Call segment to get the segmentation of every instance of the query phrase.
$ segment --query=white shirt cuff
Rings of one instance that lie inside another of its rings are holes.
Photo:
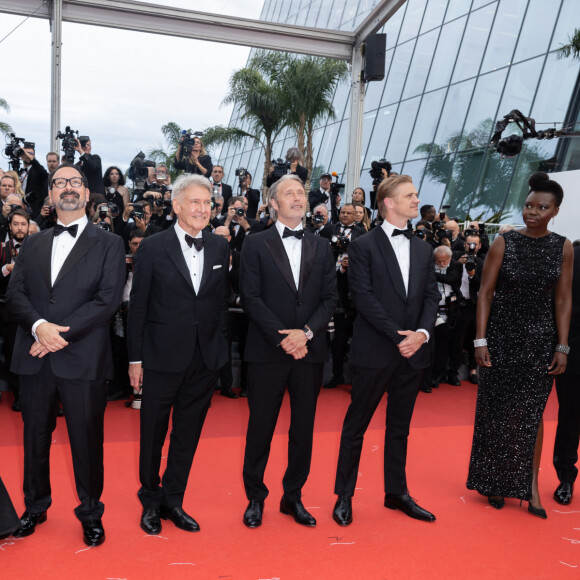
[[[142,361],[130,361],[129,363],[130,365],[137,364],[142,364]]]
[[[419,329],[415,332],[421,332],[425,334],[426,336],[426,341],[424,342],[428,343],[430,338],[430,335],[428,331],[424,329]]]
[[[44,320],[46,319],[39,319],[34,323],[32,327],[31,332],[35,340],[38,341],[38,338],[36,332],[37,327],[41,324],[48,321]]]
[[[4,277],[6,277],[10,275],[10,273],[7,269],[7,265],[6,264],[2,266],[2,273]]]

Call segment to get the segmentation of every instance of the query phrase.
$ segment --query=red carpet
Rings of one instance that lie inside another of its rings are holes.
[[[464,382],[462,387],[443,386],[429,395],[419,394],[409,445],[408,477],[412,495],[438,517],[435,524],[420,522],[383,507],[382,468],[383,429],[385,400],[376,413],[365,441],[357,492],[353,501],[354,524],[342,529],[330,519],[335,497],[332,492],[341,425],[349,398],[346,388],[320,393],[312,472],[304,491],[304,504],[318,520],[317,528],[305,529],[277,511],[286,456],[288,405],[285,401],[266,476],[270,492],[261,529],[249,530],[241,522],[246,503],[241,475],[248,402],[215,396],[194,463],[184,507],[200,522],[201,533],[189,534],[164,521],[161,537],[149,537],[139,529],[140,505],[135,494],[138,488],[138,412],[125,408],[123,402],[109,403],[106,419],[104,523],[108,539],[102,547],[89,549],[82,543],[81,528],[72,511],[76,503],[69,448],[63,418],[54,434],[52,461],[53,504],[47,522],[37,527],[36,534],[21,540],[5,540],[0,543],[0,577],[8,579],[213,579],[384,579],[445,578],[576,579],[580,577],[580,497],[568,507],[559,506],[551,497],[558,482],[551,464],[557,406],[554,393],[545,414],[546,428],[540,487],[548,521],[533,517],[513,499],[499,512],[488,506],[485,499],[465,488],[474,413],[476,388]],[[23,510],[22,479],[21,417],[9,410],[11,396],[6,394],[0,404],[0,472],[19,513]]]

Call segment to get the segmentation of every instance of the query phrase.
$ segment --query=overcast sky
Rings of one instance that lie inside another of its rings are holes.
[[[216,124],[228,124],[232,107],[219,107],[228,89],[228,81],[232,71],[245,66],[250,48],[149,34],[63,23],[61,130],[67,125],[92,139],[93,151],[101,156],[104,169],[110,165],[119,165],[124,171],[140,148],[145,151],[164,143],[160,129],[163,124],[173,120],[185,129],[201,130]],[[43,164],[50,145],[50,73],[51,39],[48,20],[30,18],[0,45],[0,60],[3,72],[0,84],[0,96],[10,104],[10,114],[0,110],[0,120],[10,123],[17,135],[36,143],[37,155]],[[203,10],[209,6],[217,13],[258,19],[264,0],[214,0],[210,3],[197,0],[156,0],[157,4]],[[0,40],[25,18],[0,14]],[[8,169],[1,146],[0,168]]]

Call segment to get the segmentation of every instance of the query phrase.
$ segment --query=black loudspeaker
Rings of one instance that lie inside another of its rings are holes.
[[[370,35],[366,38],[365,45],[364,78],[365,82],[374,81],[382,81],[385,76],[385,62],[386,40],[386,34],[382,33],[378,34]]]

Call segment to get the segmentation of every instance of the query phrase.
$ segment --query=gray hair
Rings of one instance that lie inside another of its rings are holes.
[[[213,192],[212,184],[207,178],[197,174],[184,173],[177,178],[173,185],[171,196],[172,200],[176,199],[181,196],[184,190],[188,189],[190,187],[195,186],[205,188],[211,196]]]
[[[443,254],[445,255],[445,257],[451,258],[453,254],[452,249],[446,246],[437,246],[434,250],[434,255]]]
[[[269,199],[277,200],[278,191],[281,184],[290,180],[295,181],[300,184],[300,185],[304,190],[304,184],[300,178],[296,175],[292,174],[284,175],[279,179],[270,187],[269,192]]]
[[[321,208],[325,210],[327,215],[328,215],[328,209],[326,205],[324,204],[320,204],[313,208],[313,213],[316,213],[317,211],[317,210],[321,209]]]
[[[302,157],[300,150],[296,147],[290,147],[286,153],[286,160],[293,162],[296,161],[300,161]]]

